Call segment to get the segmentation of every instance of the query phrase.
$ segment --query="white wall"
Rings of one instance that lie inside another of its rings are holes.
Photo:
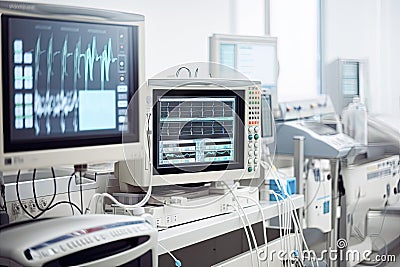
[[[383,96],[380,104],[383,109],[386,109],[387,113],[391,114],[398,117],[400,116],[400,35],[399,31],[400,27],[400,1],[396,0],[381,0],[381,16],[382,20],[381,25],[381,71],[381,86],[379,90]]]
[[[183,0],[131,0],[91,1],[71,0],[67,1],[55,0],[35,0],[25,2],[37,2],[53,4],[66,4],[76,6],[91,7],[131,12],[141,14],[145,16],[146,53],[145,57],[146,63],[146,78],[150,78],[162,71],[171,67],[188,62],[208,61],[208,37],[215,33],[231,33],[231,12],[232,14],[231,3],[235,0],[220,0],[216,1],[212,0],[191,1]]]
[[[323,84],[324,90],[333,86],[338,86],[338,82],[334,74],[334,67],[333,62],[338,58],[354,58],[367,59],[369,63],[369,107],[371,113],[375,113],[400,114],[400,95],[399,91],[400,81],[400,76],[397,71],[400,67],[400,38],[398,31],[400,24],[400,2],[397,0],[325,0],[323,13],[324,33],[324,69]]]

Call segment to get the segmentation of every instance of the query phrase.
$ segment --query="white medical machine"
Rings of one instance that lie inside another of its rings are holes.
[[[232,211],[232,205],[236,205],[225,183],[231,184],[236,181],[255,179],[260,178],[261,140],[262,136],[261,113],[261,92],[259,84],[247,80],[207,79],[194,78],[190,79],[172,78],[168,79],[149,79],[145,96],[149,118],[145,131],[149,134],[144,158],[117,164],[116,173],[125,192],[134,192],[135,187],[160,187],[161,189],[154,188],[150,207],[146,207],[147,212],[153,214],[159,226],[167,227]],[[258,201],[258,188],[246,187],[233,188],[237,194],[250,196]],[[242,200],[244,206],[254,205]]]
[[[319,228],[322,232],[329,233],[328,243],[330,247],[336,247],[336,241],[338,238],[339,227],[337,218],[339,211],[339,176],[340,166],[352,161],[364,149],[359,149],[359,144],[353,139],[341,132],[336,119],[337,117],[331,99],[326,95],[321,95],[313,99],[280,103],[282,118],[276,125],[277,154],[284,155],[294,155],[294,159],[295,175],[299,184],[298,189],[300,193],[304,192],[306,197],[305,220],[309,227]],[[308,160],[306,182],[303,181],[304,158]],[[329,160],[328,167],[323,167],[325,164],[319,160]],[[330,260],[330,265],[336,264],[334,261]],[[324,123],[327,122],[334,125],[329,126]]]
[[[158,266],[157,245],[158,231],[147,221],[141,217],[137,217],[117,215],[84,215],[78,216],[55,218],[46,218],[34,221],[12,224],[0,228],[0,265],[13,267],[22,266],[123,266],[148,267]]]
[[[71,192],[72,202],[87,202],[93,194],[93,184],[83,177],[88,164],[122,160],[134,158],[134,153],[128,154],[124,151],[133,151],[140,155],[144,138],[139,129],[143,129],[144,118],[139,117],[140,104],[137,98],[132,97],[137,93],[139,85],[144,82],[144,16],[136,14],[105,10],[60,5],[1,1],[0,6],[1,28],[0,87],[0,177],[2,198],[0,204],[2,219],[5,211],[11,216],[11,220],[25,218],[29,211],[34,218],[45,210],[50,210],[53,204],[70,201],[67,191]],[[56,171],[61,166],[75,167],[74,174]],[[66,203],[55,208],[66,208]],[[57,203],[51,203],[53,194]],[[79,196],[77,189],[84,192]],[[131,102],[130,108],[127,113],[127,106]]]
[[[400,196],[399,192],[400,180],[400,139],[399,122],[398,118],[387,116],[381,116],[368,115],[368,157],[357,160],[351,164],[343,167],[342,172],[345,195],[341,219],[345,225],[340,232],[341,237],[346,238],[349,242],[349,249],[371,250],[377,253],[382,253],[394,246],[399,242],[400,233],[398,226],[400,222],[400,210],[399,206]],[[359,263],[362,259],[357,261],[349,261],[347,266],[354,266]]]

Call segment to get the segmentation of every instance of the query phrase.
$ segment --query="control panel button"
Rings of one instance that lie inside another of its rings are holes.
[[[258,164],[258,158],[255,158],[254,160],[254,164]]]
[[[258,140],[259,139],[259,135],[257,134],[255,134],[254,137],[255,140]]]
[[[259,155],[259,153],[256,149],[256,151],[254,151],[254,155],[257,156]]]
[[[249,166],[248,168],[248,172],[252,172],[253,171],[253,167]]]
[[[254,128],[254,131],[257,133],[259,133],[260,128],[257,126]]]
[[[248,154],[251,158],[254,154],[253,150],[249,150],[248,153]]]
[[[252,126],[248,127],[248,129],[249,133],[253,133],[254,129],[253,126]]]
[[[248,164],[252,164],[253,162],[253,161],[250,157],[248,160]]]
[[[259,144],[258,143],[254,143],[254,147],[257,149],[259,146]]]
[[[252,140],[253,139],[253,135],[249,134],[248,136],[248,140]]]
[[[252,143],[248,143],[248,147],[251,148],[253,148],[254,144]]]

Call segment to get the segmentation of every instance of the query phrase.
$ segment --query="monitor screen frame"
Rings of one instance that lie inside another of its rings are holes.
[[[245,165],[244,162],[244,146],[243,142],[244,138],[244,127],[240,127],[241,125],[245,125],[245,96],[243,90],[234,90],[229,91],[206,89],[202,90],[178,89],[162,89],[158,88],[153,90],[153,172],[154,175],[178,174],[183,173],[193,173],[198,169],[208,164],[199,164],[191,167],[187,165],[179,166],[183,168],[172,165],[168,166],[160,166],[158,157],[159,153],[159,149],[158,140],[159,119],[156,114],[159,114],[159,99],[163,97],[186,97],[190,98],[215,97],[216,99],[226,97],[234,97],[236,105],[235,108],[235,124],[238,126],[234,136],[234,140],[235,162],[223,163],[212,162],[209,165],[200,171],[203,172],[233,170],[243,169]]]
[[[132,97],[144,80],[144,16],[136,14],[114,11],[86,8],[45,4],[39,4],[8,2],[2,2],[0,6],[1,45],[0,83],[2,87],[0,91],[1,102],[0,107],[3,113],[0,117],[0,170],[11,170],[39,168],[62,165],[84,164],[123,160],[127,158],[125,151],[131,151],[135,148],[141,149],[143,140],[140,130],[143,123],[139,117],[135,119],[136,136],[132,135],[128,139],[125,133],[123,144],[122,135],[113,137],[107,136],[101,138],[74,140],[73,144],[65,140],[58,144],[34,145],[27,143],[16,149],[10,149],[10,130],[7,120],[4,116],[9,116],[9,111],[5,112],[9,107],[6,100],[8,96],[6,90],[9,78],[4,70],[7,66],[5,57],[7,49],[4,44],[8,42],[8,37],[3,30],[7,25],[3,22],[8,17],[16,17],[30,19],[38,19],[82,23],[91,23],[101,25],[112,25],[128,27],[137,31],[135,43],[136,49],[133,49],[132,58],[137,70],[132,76],[130,83],[130,97]],[[138,103],[136,118],[142,108]],[[140,95],[136,98],[140,104]]]

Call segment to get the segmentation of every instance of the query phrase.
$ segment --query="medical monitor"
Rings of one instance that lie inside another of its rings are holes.
[[[210,39],[210,61],[219,63],[234,69],[247,76],[251,80],[261,81],[262,87],[267,86],[276,86],[278,69],[277,50],[277,37],[255,36],[225,35],[221,34],[214,34]],[[223,75],[223,73],[218,74]]]
[[[134,180],[122,180],[126,183],[141,186],[147,186],[150,180],[154,186],[165,185],[187,184],[259,178],[261,130],[260,106],[261,100],[260,84],[245,80],[207,79],[149,79],[148,84],[148,92],[153,104],[152,111],[151,135],[152,151],[151,156],[152,168],[147,171],[151,179],[146,178],[146,170],[140,174],[134,175]],[[136,172],[138,168],[133,167],[132,171]]]
[[[32,168],[71,164],[80,164],[124,159],[122,136],[124,132],[126,146],[139,145],[139,136],[138,105],[134,103],[131,111],[127,113],[127,107],[143,79],[143,29],[144,18],[140,15],[75,7],[11,2],[1,2],[0,6],[1,18],[1,104],[1,169],[10,169]]]
[[[251,80],[261,81],[261,88],[269,90],[272,95],[273,102],[271,104],[273,111],[278,110],[277,97],[277,83],[279,68],[277,53],[277,38],[268,36],[247,36],[237,35],[215,34],[210,38],[210,52],[209,50],[210,61],[218,63],[224,66],[211,65],[211,70],[213,77],[230,78],[231,72],[226,66],[236,70]]]

